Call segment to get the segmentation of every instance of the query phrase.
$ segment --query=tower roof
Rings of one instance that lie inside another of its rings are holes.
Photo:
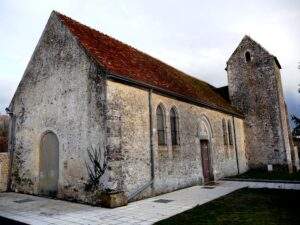
[[[155,90],[166,92],[172,95],[178,96],[203,105],[235,115],[242,116],[242,114],[235,108],[231,106],[230,102],[221,97],[217,92],[215,87],[212,86],[205,82],[188,75],[136,49],[113,38],[80,23],[66,16],[56,12],[55,12],[63,23],[77,39],[89,55],[110,74],[116,75],[122,79],[151,87]]]
[[[232,53],[227,62],[231,61],[230,60],[236,52],[246,44],[248,43],[252,43],[254,45],[258,46],[263,51],[270,56],[273,57],[274,60],[279,69],[281,69],[281,66],[276,56],[275,56],[270,53],[261,45],[253,39],[248,35],[245,35],[241,41],[238,46],[233,53]]]

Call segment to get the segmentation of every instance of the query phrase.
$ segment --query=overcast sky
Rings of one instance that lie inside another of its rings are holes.
[[[300,57],[300,0],[262,1],[232,1],[168,0],[96,0],[92,1],[62,0],[37,1],[31,0],[22,1],[6,0],[0,0],[0,112],[4,112],[5,107],[7,107],[19,82],[52,10],[56,10],[81,22],[133,46],[187,73],[210,83],[215,86],[227,85],[227,76],[224,68],[229,57],[246,33],[263,46],[271,53],[277,56],[282,66],[282,80],[286,98],[290,112],[300,115],[300,96],[297,92],[297,85],[300,81],[300,72],[297,68]]]

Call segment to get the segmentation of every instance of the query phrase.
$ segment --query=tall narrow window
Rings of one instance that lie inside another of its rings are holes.
[[[171,133],[172,145],[178,145],[178,133],[177,135],[178,127],[178,119],[176,111],[173,107],[170,111],[170,119],[171,129]]]
[[[164,111],[161,105],[160,104],[157,108],[156,112],[157,122],[157,127],[158,141],[158,145],[163,145],[167,144],[165,142],[165,128]]]
[[[232,128],[231,122],[232,121],[228,120],[228,130],[229,144],[232,145],[233,145],[233,141]]]
[[[251,60],[251,55],[249,51],[248,50],[245,54],[246,62],[250,62]]]
[[[224,145],[228,145],[227,129],[225,118],[224,120],[223,118],[222,123],[223,137]]]

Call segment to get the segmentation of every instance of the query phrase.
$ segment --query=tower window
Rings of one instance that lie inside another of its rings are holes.
[[[245,54],[246,62],[250,62],[251,60],[251,55],[249,51],[248,50]]]

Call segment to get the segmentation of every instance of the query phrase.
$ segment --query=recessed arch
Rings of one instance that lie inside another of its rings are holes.
[[[230,119],[229,118],[227,123],[228,129],[228,135],[229,145],[233,145],[233,135],[232,128],[232,124]]]
[[[224,118],[222,120],[222,126],[223,138],[223,142],[225,146],[228,145],[228,132],[226,122]]]
[[[214,180],[213,168],[212,145],[212,140],[213,134],[211,125],[209,120],[205,115],[201,115],[199,122],[199,137],[201,156],[202,167],[202,171],[204,182],[204,183],[208,183]]]
[[[156,110],[157,133],[157,137],[158,145],[166,145],[166,135],[165,128],[166,130],[165,119],[165,108],[161,102],[157,107]]]
[[[59,168],[59,141],[57,135],[52,131],[48,130],[41,135],[40,143],[39,160],[39,190],[40,194],[50,196],[56,196],[58,190]]]
[[[204,127],[206,130],[207,136],[207,140],[211,141],[211,140],[213,137],[214,136],[211,124],[207,116],[203,114],[200,117],[199,121],[200,125],[199,127],[200,129],[200,135],[202,131],[203,133],[204,131]]]
[[[246,51],[245,54],[245,58],[246,62],[250,62],[251,60],[251,55],[250,51]]]
[[[179,143],[179,129],[178,112],[176,107],[174,105],[170,110],[170,121],[171,137],[172,145],[178,145]]]

